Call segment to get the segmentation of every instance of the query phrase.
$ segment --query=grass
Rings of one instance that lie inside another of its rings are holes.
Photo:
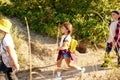
[[[22,41],[23,35],[18,29],[16,26],[12,26],[14,27],[11,29],[11,34],[15,45],[15,49],[18,56],[18,60],[21,66],[23,63],[24,62],[26,62],[25,55],[21,53],[22,51],[22,50],[21,46],[25,47],[22,45],[26,42],[23,40]]]
[[[11,1],[9,0],[0,0],[1,4],[6,4],[4,3],[8,4],[11,4]]]
[[[15,47],[19,60],[20,66],[23,66],[23,70],[25,74],[26,73],[24,67],[27,66],[26,61],[27,63],[26,59],[28,58],[25,58],[27,54],[26,51],[27,53],[27,46],[28,48],[26,41],[22,38],[26,37],[26,36],[22,34],[22,32],[16,27],[18,26],[13,25],[13,27],[11,31],[12,36],[14,41]],[[52,55],[54,54],[49,54],[46,49],[47,48],[42,47],[40,43],[36,41],[35,43],[35,41],[31,43],[32,45],[32,51],[33,59],[32,57],[33,61],[34,62],[38,60],[45,61],[44,59],[46,59],[46,62],[48,58],[49,59],[49,57],[53,57],[51,58],[50,59],[52,59],[54,57]],[[120,78],[120,72],[119,68],[115,68],[111,73],[107,74],[104,76],[103,76],[100,78],[97,73],[93,74],[93,76],[92,76],[94,80],[119,80]],[[54,74],[55,67],[52,67],[53,73],[53,77],[55,73]],[[78,76],[78,79],[76,79],[76,80],[80,79],[78,80],[81,80],[81,75]],[[38,66],[41,66],[42,64],[43,63],[39,62]],[[35,64],[36,64],[35,66],[38,64],[34,63]],[[46,65],[46,63],[43,64]],[[103,45],[105,44],[100,44]],[[87,66],[89,66],[88,64]],[[94,70],[96,70],[95,68]],[[35,56],[37,57],[34,57]],[[105,79],[106,78],[108,79]]]
[[[12,30],[11,31],[12,36],[14,41],[15,46],[19,59],[19,63],[24,67],[27,65],[25,64],[24,66],[25,59],[26,61],[24,54],[21,54],[21,52],[24,47],[25,46],[23,46],[21,50],[20,46],[24,45],[23,44],[24,43],[26,42],[22,39],[24,36],[18,29],[18,28],[14,26]],[[98,80],[119,80],[120,78],[120,73],[119,68],[114,68],[111,73],[107,74],[106,75],[101,77],[97,76],[99,74],[95,73],[94,75],[93,77],[92,75],[93,79]],[[49,55],[45,48],[39,46],[41,45],[37,42],[33,42],[35,43],[32,43],[32,50],[34,51],[32,51],[34,54],[35,55],[41,59],[42,61],[43,59],[41,58],[44,58],[48,56],[50,56],[50,53]],[[78,78],[78,80],[81,80],[81,75],[79,75]],[[55,71],[54,70],[56,69],[53,69],[53,77],[55,73],[54,74]]]

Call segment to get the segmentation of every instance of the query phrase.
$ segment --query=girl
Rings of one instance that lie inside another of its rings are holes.
[[[57,74],[55,79],[53,80],[60,79],[61,79],[61,64],[63,59],[65,59],[65,61],[68,67],[72,68],[77,69],[83,72],[85,71],[85,69],[80,67],[70,65],[70,63],[72,59],[72,57],[68,48],[70,48],[68,46],[70,45],[72,30],[72,24],[68,22],[66,22],[62,25],[61,29],[61,33],[62,31],[63,35],[61,39],[59,49],[58,47],[59,54],[58,52],[57,63]]]
[[[2,71],[7,74],[7,76],[8,80],[13,80],[12,77],[13,74],[15,70],[19,70],[19,66],[17,57],[14,47],[13,41],[11,35],[9,34],[10,30],[10,29],[12,25],[10,21],[6,19],[0,19],[0,34],[4,35],[3,36],[3,37],[1,41],[0,48],[0,55],[2,58],[2,63],[0,65],[0,71]]]
[[[120,44],[119,46],[120,42],[120,13],[117,11],[112,11],[111,16],[113,20],[110,24],[109,27],[110,31],[109,29],[109,36],[107,42],[106,52],[105,57],[106,58],[104,62],[101,66],[104,67],[108,67],[109,63],[108,58],[109,60],[110,54],[108,53],[110,53],[113,46],[115,47],[115,51],[118,57],[118,65],[120,65],[120,54],[119,49],[120,51]]]

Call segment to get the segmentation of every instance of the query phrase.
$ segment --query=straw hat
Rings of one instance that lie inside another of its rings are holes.
[[[0,19],[0,30],[1,30],[8,33],[10,32],[10,27],[11,29],[12,23],[7,19]]]

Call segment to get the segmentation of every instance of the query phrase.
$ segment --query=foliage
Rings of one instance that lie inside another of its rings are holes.
[[[110,20],[110,12],[113,10],[120,9],[118,5],[120,4],[118,0],[11,0],[11,3],[13,4],[1,4],[0,11],[5,15],[12,17],[18,17],[25,25],[24,17],[27,17],[29,22],[30,28],[32,31],[37,32],[43,35],[47,35],[51,36],[56,37],[57,33],[57,27],[59,23],[61,24],[66,21],[68,21],[72,23],[74,28],[74,33],[77,39],[82,39],[88,41],[94,42],[95,43],[104,42],[106,41],[106,37],[108,33],[108,26],[107,28],[108,23]]]

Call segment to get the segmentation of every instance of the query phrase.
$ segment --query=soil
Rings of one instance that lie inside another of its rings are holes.
[[[107,68],[105,69],[100,67],[100,66],[103,62],[103,58],[105,51],[104,49],[100,49],[96,50],[89,48],[87,48],[87,52],[83,54],[80,53],[76,51],[75,54],[77,58],[77,62],[72,61],[72,64],[76,64],[78,66],[84,67],[86,69],[85,73],[81,74],[78,70],[70,69],[66,66],[65,62],[63,60],[62,67],[62,75],[63,79],[61,80],[109,80],[110,77],[114,75],[115,69]],[[52,47],[55,48],[57,47],[56,40],[52,38],[44,36],[34,33],[31,32],[31,36],[32,56],[32,80],[52,80],[52,78],[54,78],[56,74],[56,63],[57,51],[53,52],[48,52],[47,49],[48,48]],[[17,72],[17,77],[18,75],[19,80],[30,80],[29,75],[30,75],[29,68],[29,56],[28,59],[28,63],[22,62],[24,63],[20,63],[22,67],[21,67],[20,71]],[[24,33],[26,36],[27,29],[26,31],[25,26],[21,25],[19,20],[14,18],[11,18],[12,22],[20,28]],[[24,51],[22,52],[26,52],[26,50],[23,46],[24,50],[23,48]],[[114,59],[114,62],[116,62],[116,59]],[[120,80],[118,79],[113,79],[116,80]],[[28,44],[23,44],[26,45]]]

